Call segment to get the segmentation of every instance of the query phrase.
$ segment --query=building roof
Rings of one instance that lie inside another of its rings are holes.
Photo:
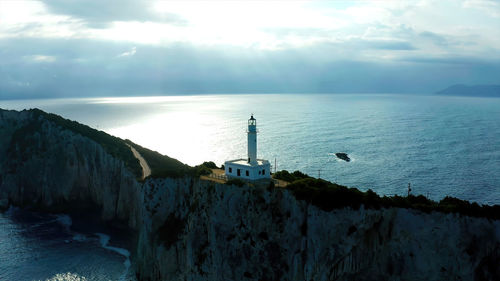
[[[252,167],[253,166],[259,166],[266,165],[270,164],[268,160],[258,159],[256,164],[248,163],[248,159],[237,159],[233,160],[229,160],[225,162],[227,163],[236,164],[236,165]]]

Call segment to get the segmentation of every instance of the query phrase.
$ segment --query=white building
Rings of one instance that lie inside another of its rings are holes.
[[[257,127],[256,120],[251,114],[251,117],[248,121],[248,129],[247,133],[248,139],[248,159],[242,159],[230,160],[225,162],[225,173],[229,178],[234,177],[251,180],[264,179],[270,179],[270,165],[269,161],[261,159],[257,159]]]

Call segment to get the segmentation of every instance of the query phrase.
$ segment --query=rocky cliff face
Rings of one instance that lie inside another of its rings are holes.
[[[286,190],[228,186],[192,180],[149,180],[144,185],[145,211],[138,244],[137,263],[137,272],[143,279],[162,280],[494,280],[500,276],[498,266],[500,259],[500,222],[440,213],[427,214],[407,209],[357,210],[345,209],[325,212],[302,201],[298,201]]]
[[[8,200],[10,204],[22,206],[32,206],[53,211],[75,208],[101,208],[101,218],[105,220],[118,219],[127,221],[130,227],[134,228],[138,225],[137,216],[139,209],[140,185],[133,174],[124,166],[123,162],[113,157],[104,150],[101,145],[89,139],[57,125],[30,111],[17,112],[0,110],[0,198]]]
[[[500,221],[438,213],[429,214],[407,209],[356,210],[344,209],[325,212],[303,201],[297,201],[289,191],[277,188],[228,186],[186,177],[178,179],[149,179],[142,183],[137,182],[135,175],[127,169],[123,162],[112,156],[99,144],[79,134],[65,129],[29,111],[17,112],[0,110],[0,199],[19,206],[34,206],[52,211],[91,206],[100,209],[102,220],[122,219],[137,233],[137,245],[133,252],[134,267],[140,280],[500,280]]]

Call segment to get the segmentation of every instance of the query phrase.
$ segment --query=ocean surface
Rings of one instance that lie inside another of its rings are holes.
[[[75,227],[70,216],[63,214],[42,214],[14,208],[10,208],[6,213],[0,213],[0,280],[11,281],[47,280],[52,281],[67,281],[136,280],[130,266],[129,251],[121,247],[112,244],[123,245],[123,238],[110,241],[110,235],[101,232],[93,227],[89,228],[85,225]],[[118,238],[117,233],[113,237]]]
[[[371,189],[382,195],[406,194],[410,182],[413,194],[423,194],[437,201],[449,195],[483,204],[500,204],[500,99],[444,96],[333,94],[263,94],[259,95],[222,95],[110,98],[26,100],[0,101],[0,108],[11,109],[39,108],[88,125],[119,137],[125,138],[191,165],[213,160],[218,166],[226,160],[246,157],[246,123],[252,112],[257,120],[258,136],[258,157],[268,159],[279,170],[300,170],[314,176],[363,190]],[[52,247],[78,247],[78,243],[66,243],[48,238],[47,242],[56,244],[42,249],[29,235],[19,235],[14,238],[4,238],[5,229],[14,228],[19,232],[30,231],[31,225],[10,219],[8,214],[0,217],[1,245],[19,243],[42,255],[56,254]],[[82,250],[81,254],[111,255],[110,264],[116,264],[117,269],[100,273],[102,278],[78,273],[89,280],[116,280],[104,274],[122,274],[124,269],[124,256],[100,246],[98,237],[90,236],[86,242],[96,246],[88,253]],[[65,262],[59,269],[44,275],[33,275],[18,280],[45,280],[60,272],[77,272],[78,266],[68,270]],[[0,264],[0,281],[6,272],[30,273],[9,265],[11,259],[1,259]],[[353,161],[346,162],[336,158],[335,152],[347,152]],[[94,259],[87,264],[82,262],[82,267],[93,267]]]

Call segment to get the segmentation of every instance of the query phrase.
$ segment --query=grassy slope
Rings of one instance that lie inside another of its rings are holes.
[[[426,212],[436,211],[446,213],[456,213],[469,216],[500,220],[500,205],[481,205],[464,200],[452,197],[446,197],[438,202],[429,199],[422,195],[414,196],[385,196],[381,197],[371,190],[363,192],[355,188],[350,188],[333,183],[320,179],[313,178],[298,171],[291,173],[283,171],[274,174],[274,178],[289,181],[290,183],[286,188],[292,192],[297,199],[306,201],[326,211],[330,211],[334,209],[349,207],[357,210],[363,204],[365,208],[376,209],[394,207],[415,209]]]
[[[24,126],[15,131],[12,138],[10,146],[10,153],[19,153],[22,160],[29,156],[29,150],[33,143],[33,137],[36,132],[40,132],[42,124],[44,119],[50,121],[63,129],[68,130],[88,138],[98,143],[112,156],[123,161],[126,167],[139,179],[142,175],[142,169],[138,160],[134,156],[130,148],[127,144],[133,145],[146,160],[152,171],[152,176],[169,176],[174,177],[186,175],[193,169],[177,160],[142,147],[128,140],[126,141],[90,127],[61,117],[55,114],[47,113],[38,109],[32,109],[28,111],[32,114],[31,120]]]
[[[129,140],[124,141],[129,144],[135,148],[142,156],[148,164],[151,170],[151,177],[155,178],[162,177],[178,177],[186,175],[192,173],[193,168],[177,160],[148,149],[138,145]]]
[[[33,123],[28,124],[28,126],[36,127],[37,122],[41,125],[39,117],[41,117],[54,123],[64,129],[66,129],[90,139],[100,144],[108,153],[124,162],[126,167],[138,178],[140,178],[142,174],[142,169],[138,160],[134,156],[130,149],[122,139],[110,135],[102,131],[97,130],[77,122],[63,118],[55,114],[47,113],[38,109],[31,109],[34,118]]]
[[[16,145],[21,148],[30,146],[30,139],[33,133],[41,129],[41,118],[48,120],[63,128],[93,140],[101,145],[108,153],[124,162],[126,167],[139,179],[142,177],[142,168],[137,158],[135,158],[128,145],[133,146],[143,157],[147,162],[151,169],[151,177],[157,178],[160,177],[180,177],[188,175],[197,176],[202,174],[206,174],[211,172],[207,167],[211,163],[207,162],[195,167],[191,167],[177,160],[148,149],[138,145],[129,140],[124,140],[110,135],[102,131],[100,131],[74,121],[69,120],[55,114],[47,113],[38,109],[29,110],[33,115],[33,120],[26,125],[15,132],[11,143]]]

